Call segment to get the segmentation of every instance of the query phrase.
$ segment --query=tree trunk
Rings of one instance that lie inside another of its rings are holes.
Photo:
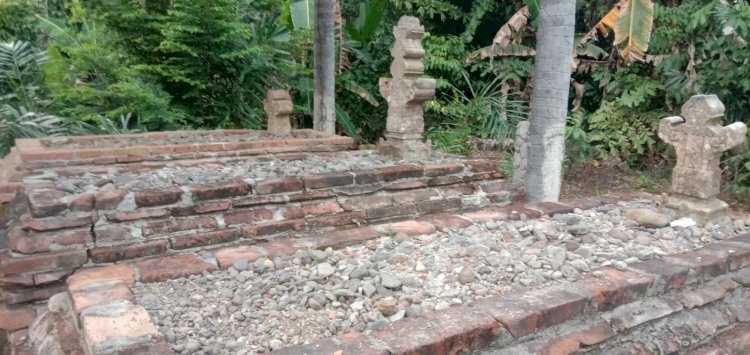
[[[537,43],[531,103],[531,116],[529,130],[529,150],[527,172],[525,186],[527,197],[530,202],[554,202],[559,200],[564,152],[564,133],[567,114],[573,50],[575,15],[575,0],[541,0],[538,20],[538,29],[536,33]]]
[[[314,82],[315,82],[313,122],[314,130],[335,134],[335,74],[334,5],[334,0],[316,0],[314,4],[315,22],[314,67]]]

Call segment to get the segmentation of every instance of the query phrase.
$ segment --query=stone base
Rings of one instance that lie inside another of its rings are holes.
[[[714,221],[726,216],[728,207],[726,203],[716,198],[703,199],[681,195],[673,194],[664,197],[664,206],[676,210],[679,217],[688,217],[693,219],[699,226],[703,226],[712,221]]]
[[[377,148],[380,153],[394,158],[408,161],[419,160],[425,160],[430,158],[432,153],[430,140],[424,143],[418,140],[402,140],[396,139],[382,140],[381,138]]]

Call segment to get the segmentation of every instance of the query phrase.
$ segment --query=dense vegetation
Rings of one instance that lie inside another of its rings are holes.
[[[147,130],[238,127],[263,128],[262,102],[267,88],[288,88],[295,98],[294,126],[312,127],[312,0],[4,0],[0,2],[0,112],[0,155],[7,151],[14,137],[60,134],[113,133]],[[378,77],[389,76],[392,25],[404,14],[418,16],[426,28],[425,42],[427,74],[438,79],[438,95],[427,104],[427,135],[439,149],[466,154],[480,142],[503,146],[513,135],[517,121],[526,119],[532,71],[536,1],[454,0],[339,0],[337,16],[337,130],[364,143],[374,142],[384,133],[386,106],[378,91]],[[749,120],[750,96],[750,6],[743,0],[730,1],[709,0],[655,1],[651,33],[646,53],[623,49],[611,32],[597,31],[578,47],[571,91],[571,112],[566,135],[568,160],[575,163],[614,154],[633,167],[648,167],[667,159],[666,148],[655,135],[658,119],[678,112],[683,101],[694,93],[717,93],[727,107],[726,123]],[[617,4],[612,0],[579,1],[576,30],[583,38]],[[750,191],[750,154],[735,154],[725,164],[734,189]],[[529,19],[518,26],[503,26],[518,19],[517,12],[528,5]],[[641,5],[649,0],[629,0]]]

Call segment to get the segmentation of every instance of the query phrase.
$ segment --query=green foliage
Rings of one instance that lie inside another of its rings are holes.
[[[0,2],[0,42],[21,41],[32,42],[36,40],[38,33],[36,27],[35,11],[38,10],[37,1],[29,0],[4,0]]]
[[[52,115],[30,111],[22,106],[12,106],[6,103],[0,110],[0,157],[6,155],[14,144],[15,138],[23,138],[38,137],[53,134],[60,131],[59,126],[62,120]]]
[[[567,124],[565,130],[565,165],[569,167],[577,163],[582,163],[588,161],[591,156],[591,138],[589,133],[585,124],[587,113],[582,110],[580,110],[571,114],[567,119]]]
[[[46,52],[35,48],[29,42],[19,41],[13,41],[15,42],[0,43],[0,94],[0,103],[18,105],[33,109],[41,105],[39,93],[40,88],[39,84],[43,78],[41,75],[41,68],[47,59]]]

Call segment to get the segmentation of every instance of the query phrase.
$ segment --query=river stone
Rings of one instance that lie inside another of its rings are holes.
[[[459,274],[459,282],[463,284],[467,284],[473,282],[476,276],[474,270],[471,266],[467,266],[463,267]]]
[[[636,222],[640,225],[649,228],[662,228],[668,225],[672,220],[669,216],[649,209],[625,209],[624,214],[627,218],[632,220]]]
[[[382,274],[381,277],[381,285],[387,288],[391,289],[395,289],[399,288],[402,284],[400,280],[394,276],[390,274]]]
[[[625,242],[629,241],[630,238],[628,234],[622,230],[618,228],[613,228],[608,231],[608,235],[612,238]]]
[[[315,268],[316,274],[320,277],[327,277],[332,275],[335,273],[335,269],[330,264],[326,263],[320,263],[322,264],[317,264]]]
[[[392,315],[396,312],[397,300],[391,297],[388,297],[383,299],[379,300],[375,303],[376,308],[380,311],[380,313],[387,317]]]

